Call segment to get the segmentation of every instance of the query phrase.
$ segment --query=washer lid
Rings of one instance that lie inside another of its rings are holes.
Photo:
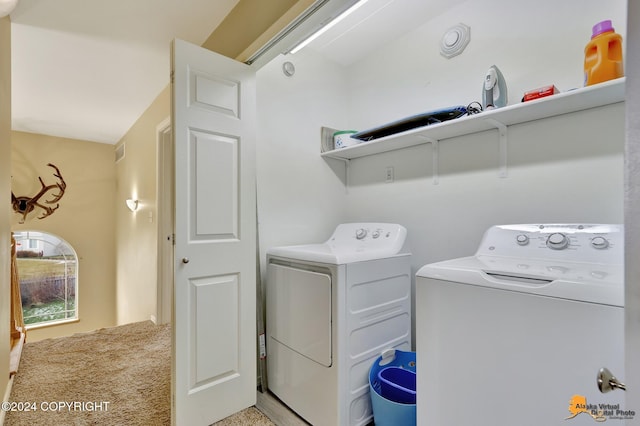
[[[471,285],[579,301],[624,307],[623,265],[609,265],[579,262],[563,262],[534,259],[525,259],[509,257],[479,255],[425,265],[417,272],[416,276]]]
[[[275,256],[307,261],[334,264],[341,264],[365,261],[396,256],[402,251],[406,238],[406,230],[402,225],[385,223],[348,223],[339,225],[326,243],[277,247],[268,249],[267,254]]]

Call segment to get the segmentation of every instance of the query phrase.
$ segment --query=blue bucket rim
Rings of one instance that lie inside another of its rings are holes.
[[[379,371],[377,375],[378,379],[386,384],[391,386],[394,388],[407,393],[411,395],[416,395],[416,391],[401,385],[382,377],[382,375],[385,371],[396,370],[401,370],[406,372],[414,376],[416,375],[416,372],[401,367],[395,366],[390,366],[384,368]]]

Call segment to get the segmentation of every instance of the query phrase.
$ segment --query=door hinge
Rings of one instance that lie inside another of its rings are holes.
[[[265,339],[265,335],[266,334],[263,333],[259,334],[259,356],[261,360],[267,359],[266,358],[266,350]]]

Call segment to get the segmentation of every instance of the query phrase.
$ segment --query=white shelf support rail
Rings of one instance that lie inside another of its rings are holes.
[[[331,158],[344,162],[345,166],[345,193],[347,194],[349,193],[350,179],[350,164],[351,160],[346,158],[335,157],[331,157]]]
[[[498,175],[500,178],[504,178],[508,177],[507,168],[507,157],[508,159],[507,150],[508,146],[507,127],[506,125],[496,120],[487,117],[486,122],[490,124],[498,129],[499,137],[499,171]]]
[[[335,151],[333,134],[339,130],[336,129],[322,126],[321,129],[321,153]],[[335,155],[328,157],[342,162],[345,164],[345,191],[348,195],[349,191],[348,191],[350,183],[350,159]]]
[[[432,147],[432,158],[433,180],[433,185],[439,185],[439,140],[435,139],[419,134],[417,135],[428,143],[431,143]]]

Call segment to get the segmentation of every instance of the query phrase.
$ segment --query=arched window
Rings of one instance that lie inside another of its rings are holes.
[[[65,241],[59,237],[45,232],[35,231],[20,231],[13,233],[17,243],[17,268],[19,277],[24,320],[27,329],[38,326],[70,321],[77,319],[77,286],[78,266],[77,257],[74,249]]]

